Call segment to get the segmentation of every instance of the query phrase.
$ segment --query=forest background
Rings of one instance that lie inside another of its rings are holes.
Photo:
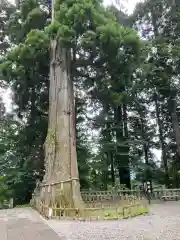
[[[180,115],[179,80],[180,63],[179,59],[180,23],[180,3],[175,0],[160,0],[140,2],[130,14],[125,11],[130,8],[131,3],[123,3],[119,7],[115,4],[108,7],[95,0],[83,1],[60,0],[59,4],[70,9],[66,13],[62,10],[59,14],[63,21],[58,27],[61,38],[61,43],[70,45],[77,56],[75,60],[72,55],[72,70],[71,74],[74,85],[75,95],[77,151],[81,188],[103,190],[122,187],[131,188],[141,185],[144,180],[148,179],[152,180],[154,185],[164,185],[168,187],[179,187],[180,165],[180,136],[179,119]],[[20,11],[11,3],[5,4],[0,11],[0,66],[1,88],[4,93],[1,98],[0,127],[0,186],[1,196],[11,195],[19,203],[28,202],[34,189],[36,180],[42,180],[44,173],[44,153],[43,146],[47,132],[48,120],[49,58],[49,39],[57,28],[50,25],[50,7],[49,2],[26,0],[21,6]],[[74,20],[75,13],[77,18],[72,30],[69,23]],[[74,41],[74,34],[78,37],[78,41]]]

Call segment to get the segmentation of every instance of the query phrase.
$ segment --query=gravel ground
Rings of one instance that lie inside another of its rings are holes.
[[[64,240],[127,240],[125,239],[132,240],[180,240],[180,202],[164,202],[166,203],[156,204],[152,206],[149,214],[145,216],[141,216],[134,218],[126,220],[112,221],[94,221],[90,222],[70,221],[64,221],[52,220],[46,221],[49,226]]]

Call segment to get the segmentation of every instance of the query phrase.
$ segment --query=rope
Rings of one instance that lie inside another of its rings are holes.
[[[73,179],[69,179],[64,181],[60,181],[48,184],[41,184],[40,186],[42,187],[47,186],[51,186],[64,183],[70,182],[74,180],[79,181],[79,179],[77,178],[71,178]]]

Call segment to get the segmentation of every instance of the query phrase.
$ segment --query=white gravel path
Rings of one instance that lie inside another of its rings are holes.
[[[180,202],[166,202],[159,204],[153,205],[149,214],[145,216],[142,216],[126,220],[112,221],[96,221],[90,222],[68,221],[64,221],[52,220],[46,221],[49,226],[61,237],[65,240],[127,240],[125,239],[132,240],[180,240]]]

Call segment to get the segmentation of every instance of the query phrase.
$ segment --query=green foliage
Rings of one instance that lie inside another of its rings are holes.
[[[0,178],[0,203],[3,203],[4,200],[8,200],[10,196],[10,192],[7,185],[6,185],[4,181],[4,177],[2,175]]]
[[[1,49],[0,68],[0,76],[12,90],[14,110],[12,115],[5,119],[5,112],[1,124],[2,134],[0,138],[0,175],[4,176],[5,188],[1,190],[5,192],[7,184],[17,202],[22,203],[27,202],[30,198],[37,178],[42,179],[44,172],[44,155],[43,146],[47,133],[49,100],[48,96],[49,84],[49,70],[50,60],[49,47],[51,39],[56,39],[61,46],[71,50],[72,54],[71,65],[71,78],[74,85],[76,97],[76,123],[77,153],[81,187],[85,189],[90,188],[107,189],[123,185],[127,188],[131,186],[130,176],[132,172],[139,182],[149,177],[156,183],[165,184],[169,186],[178,186],[179,177],[177,173],[179,169],[180,144],[177,134],[179,130],[172,117],[176,116],[176,124],[180,115],[179,110],[179,86],[178,82],[180,63],[178,36],[179,36],[179,5],[175,6],[169,0],[155,1],[146,1],[138,5],[133,15],[129,17],[115,9],[104,8],[102,1],[92,0],[55,0],[55,20],[50,24],[50,13],[42,1],[34,0],[24,1],[19,11],[7,8],[5,17],[0,13],[0,22],[4,26],[0,32],[0,42],[6,43],[6,39],[9,39],[8,45]],[[154,149],[161,150],[163,161],[158,164],[153,154]],[[177,108],[173,111],[172,104],[174,100]],[[136,30],[144,37],[146,41],[142,40]],[[167,19],[164,23],[164,13]],[[90,135],[95,132],[95,137]],[[14,117],[19,121],[13,121]],[[169,9],[169,13],[164,9]]]
[[[50,38],[55,39],[56,39],[58,31],[60,27],[60,24],[56,21],[53,22],[45,28],[45,32],[49,35]]]

